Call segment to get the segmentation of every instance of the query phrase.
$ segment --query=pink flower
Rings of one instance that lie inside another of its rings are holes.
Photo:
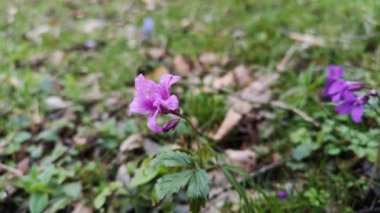
[[[161,127],[157,122],[157,116],[161,114],[179,114],[179,103],[178,99],[175,95],[171,95],[169,91],[170,87],[175,83],[180,80],[180,77],[174,75],[166,74],[161,77],[159,84],[146,78],[141,74],[135,78],[135,86],[136,92],[133,100],[129,107],[129,114],[137,114],[148,115],[148,127],[155,133],[168,131],[173,128],[179,123],[179,119],[175,119],[171,120],[165,124]]]

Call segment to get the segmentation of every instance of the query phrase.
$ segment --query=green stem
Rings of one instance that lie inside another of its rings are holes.
[[[379,164],[380,158],[380,140],[378,145],[377,152],[376,160],[372,169],[372,172],[369,183],[369,190],[372,186],[375,178],[375,176],[377,176]],[[369,103],[368,103],[369,105],[374,111],[378,116],[380,116],[380,112],[376,109],[376,107]],[[377,95],[376,97],[380,100],[380,97]]]
[[[194,135],[199,136],[200,136],[199,132],[196,129],[190,120],[181,114],[179,113],[177,114],[175,114],[175,115],[184,120],[190,125]],[[196,141],[198,149],[202,148],[201,147],[201,146],[198,139],[196,137]]]

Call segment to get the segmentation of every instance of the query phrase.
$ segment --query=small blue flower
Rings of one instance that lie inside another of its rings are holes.
[[[143,22],[141,30],[141,38],[143,41],[148,39],[153,33],[155,29],[155,25],[153,19],[150,17],[145,17],[143,21]]]

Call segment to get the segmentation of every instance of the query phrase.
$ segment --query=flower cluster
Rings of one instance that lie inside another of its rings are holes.
[[[171,95],[169,91],[170,87],[175,83],[180,80],[180,77],[174,75],[166,74],[162,76],[158,84],[151,80],[147,79],[141,74],[135,78],[135,95],[133,100],[130,105],[129,110],[129,114],[137,114],[148,115],[148,126],[153,132],[157,133],[162,132],[166,132],[176,127],[180,120],[181,119],[174,119],[167,122],[161,127],[157,122],[157,116],[161,114],[170,114],[179,115],[180,112],[179,107],[179,103],[178,99],[175,95]]]
[[[332,102],[337,105],[336,110],[339,114],[350,114],[352,119],[356,123],[361,123],[364,112],[364,107],[368,102],[369,98],[369,94],[359,97],[354,93],[364,89],[365,85],[360,82],[356,82],[346,81],[343,79],[344,73],[344,68],[336,65],[331,65],[327,67],[328,76],[327,74],[327,81],[324,92],[324,96],[331,98]]]

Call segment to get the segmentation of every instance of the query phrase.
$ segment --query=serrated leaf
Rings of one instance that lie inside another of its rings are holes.
[[[157,172],[155,169],[151,168],[142,168],[137,170],[136,170],[135,174],[130,183],[130,188],[134,188],[138,186],[142,185],[149,182],[150,181],[157,176]]]
[[[194,163],[193,159],[190,155],[183,152],[177,151],[168,151],[166,152],[160,153],[156,158],[152,160],[151,167],[155,168],[164,165],[162,166],[171,167],[193,167]]]
[[[200,212],[201,208],[205,206],[206,200],[207,199],[203,199],[197,198],[199,199],[191,199],[189,200],[190,204],[190,210],[192,213],[196,213]]]
[[[167,175],[164,176],[159,179],[158,180],[155,186],[156,198],[157,201],[161,200],[165,197],[170,196],[175,193],[184,188],[188,183],[193,174],[193,170],[186,170],[181,172]]]
[[[30,198],[29,201],[29,209],[31,213],[39,213],[43,212],[43,211],[46,207],[48,203],[48,194],[42,193],[33,193]]]

